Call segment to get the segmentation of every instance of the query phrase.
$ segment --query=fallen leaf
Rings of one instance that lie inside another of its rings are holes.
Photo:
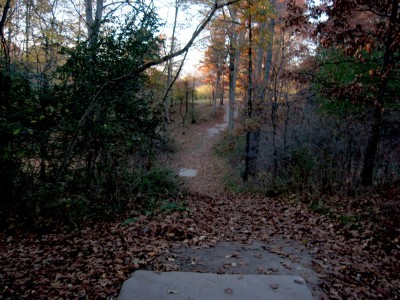
[[[272,289],[278,289],[279,288],[279,284],[275,283],[273,283],[269,285]]]
[[[233,289],[229,288],[226,288],[225,291],[226,294],[233,294]]]

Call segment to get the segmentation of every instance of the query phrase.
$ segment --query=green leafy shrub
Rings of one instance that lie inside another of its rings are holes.
[[[62,65],[51,69],[53,73],[37,74],[28,64],[14,65],[6,72],[0,64],[0,91],[1,97],[0,123],[0,213],[6,215],[10,212],[28,219],[34,224],[42,222],[48,218],[59,219],[103,218],[124,210],[128,204],[150,208],[176,189],[170,172],[150,168],[162,142],[162,105],[156,91],[160,89],[160,83],[149,78],[150,73],[142,73],[133,80],[121,83],[117,81],[110,84],[110,80],[122,77],[144,63],[159,58],[162,41],[158,34],[158,17],[144,4],[139,2],[132,6],[132,11],[104,20],[95,39],[77,42],[74,47],[67,47],[62,50]],[[94,106],[88,109],[93,98],[106,83],[109,87],[103,90]],[[39,74],[45,82],[42,87],[38,83]],[[83,115],[85,123],[76,131]],[[67,151],[69,145],[73,145],[71,153]],[[3,85],[8,77],[6,91]]]
[[[140,204],[143,210],[154,211],[163,205],[164,200],[177,195],[178,191],[178,184],[177,179],[175,175],[171,170],[163,168],[153,168],[148,172],[143,175],[140,179],[137,186],[137,195]]]

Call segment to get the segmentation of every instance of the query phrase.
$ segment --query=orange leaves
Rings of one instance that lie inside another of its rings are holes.
[[[373,47],[372,43],[368,43],[364,46],[364,50],[369,54],[373,53],[372,52],[372,47]]]

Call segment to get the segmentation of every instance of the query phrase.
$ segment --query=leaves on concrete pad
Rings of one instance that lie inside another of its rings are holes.
[[[225,291],[226,294],[233,294],[233,289],[231,288],[226,288]]]
[[[399,274],[400,249],[394,245],[390,248],[387,241],[381,239],[381,226],[368,220],[359,223],[359,229],[354,230],[339,221],[309,210],[306,204],[292,202],[285,198],[266,198],[261,196],[227,194],[220,197],[210,197],[199,195],[187,196],[188,211],[164,213],[154,217],[142,216],[128,226],[122,224],[126,217],[110,222],[83,225],[80,230],[54,234],[38,234],[23,232],[15,232],[11,234],[1,233],[0,285],[3,298],[58,298],[77,298],[85,296],[91,299],[104,298],[117,295],[123,281],[135,270],[142,269],[161,271],[177,271],[179,266],[174,265],[173,256],[168,254],[170,250],[184,246],[195,247],[212,247],[219,241],[240,241],[249,242],[256,240],[266,243],[276,237],[301,241],[307,240],[306,247],[315,254],[311,265],[320,274],[323,292],[330,298],[337,299],[351,298],[386,299],[395,299],[399,294],[400,279]],[[259,267],[260,274],[270,274],[274,271],[264,267]],[[285,252],[274,245],[273,251],[285,257]],[[171,260],[158,261],[157,257],[165,253]],[[239,253],[228,252],[232,259],[239,258]],[[168,232],[175,233],[175,237],[167,236]]]
[[[390,201],[382,200],[380,196],[374,194],[343,198],[324,196],[324,201],[328,206],[322,211],[312,206],[313,200],[308,196],[271,198],[258,195],[246,194],[220,193],[212,197],[195,193],[187,196],[179,195],[177,203],[187,203],[187,209],[178,211],[165,211],[153,216],[124,215],[112,221],[83,224],[74,232],[61,231],[57,233],[36,233],[12,230],[0,233],[0,299],[103,299],[116,297],[124,280],[134,271],[140,269],[159,271],[177,271],[179,267],[174,262],[171,250],[186,246],[193,248],[207,248],[215,246],[219,241],[238,242],[245,244],[257,241],[266,243],[265,250],[286,257],[290,256],[279,245],[269,246],[267,242],[281,239],[301,242],[313,257],[311,265],[321,278],[322,299],[400,299],[400,231],[398,219],[400,202],[398,194]],[[213,179],[219,169],[215,169],[208,180],[216,181],[211,187],[206,185],[203,177],[199,176],[190,190],[224,191],[219,181]],[[183,161],[192,163],[194,157],[207,168],[213,167],[214,160],[200,161],[202,150],[210,152],[211,145],[192,155],[189,145]],[[262,274],[270,274],[279,271],[275,268],[261,266],[257,269]],[[195,128],[195,138],[205,144],[205,140],[197,135],[203,128]],[[239,253],[226,252],[235,260],[240,258]],[[170,258],[161,261],[156,258],[163,254]],[[198,261],[194,258],[187,263],[198,265]],[[236,269],[230,264],[230,269]],[[227,271],[222,269],[218,273]]]
[[[279,288],[279,284],[275,283],[272,283],[269,285],[271,289],[278,289]]]

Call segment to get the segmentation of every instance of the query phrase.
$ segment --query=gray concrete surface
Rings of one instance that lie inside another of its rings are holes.
[[[194,169],[190,169],[182,168],[183,169],[179,169],[178,174],[178,176],[183,177],[196,177],[198,173],[198,170]]]
[[[118,298],[120,300],[150,300],[154,299],[161,300],[165,299],[206,300],[213,300],[238,299],[245,300],[249,299],[254,300],[292,300],[312,300],[313,297],[304,279],[298,276],[288,275],[257,275],[223,274],[223,275],[204,273],[180,272],[167,272],[159,273],[151,271],[140,271],[133,272],[132,277],[125,281]]]
[[[313,270],[312,265],[313,254],[301,243],[293,240],[281,239],[275,237],[267,242],[249,241],[248,243],[230,242],[220,242],[210,247],[201,248],[201,247],[179,246],[164,252],[157,259],[158,264],[164,265],[166,271],[226,274],[276,275],[288,275],[299,276],[304,278],[314,298],[319,299],[324,298],[320,287],[320,275]]]

